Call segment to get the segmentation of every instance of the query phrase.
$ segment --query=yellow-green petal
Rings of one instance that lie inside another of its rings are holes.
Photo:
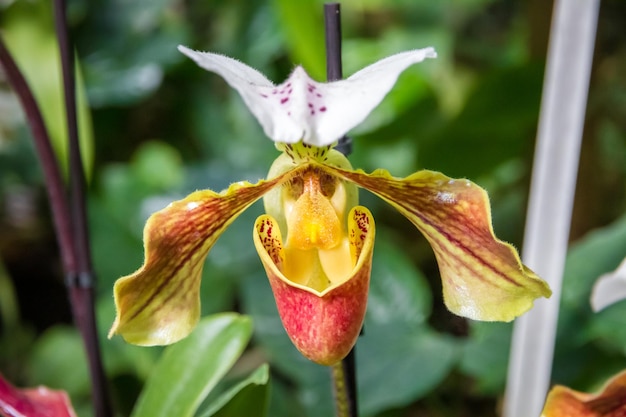
[[[582,393],[563,386],[557,385],[550,391],[543,411],[541,417],[617,417],[626,415],[626,371],[623,371],[609,381],[599,393],[595,394]]]
[[[369,190],[387,201],[411,221],[425,236],[435,252],[442,279],[444,300],[447,308],[455,314],[477,320],[492,321],[509,321],[529,310],[537,297],[548,297],[552,294],[548,285],[529,269],[523,265],[515,248],[495,237],[491,223],[491,214],[487,193],[477,185],[465,179],[456,180],[434,171],[420,171],[402,179],[394,178],[386,170],[376,170],[370,175],[361,170],[351,171],[325,166],[325,170]]]
[[[260,181],[254,185],[247,182],[235,183],[219,194],[210,190],[197,191],[154,214],[149,218],[144,229],[145,260],[143,266],[133,274],[117,279],[114,288],[117,316],[108,336],[120,334],[127,342],[144,346],[171,344],[187,336],[197,323],[200,311],[199,286],[203,265],[208,252],[220,235],[237,216],[272,188],[290,179],[297,169],[268,181]]]

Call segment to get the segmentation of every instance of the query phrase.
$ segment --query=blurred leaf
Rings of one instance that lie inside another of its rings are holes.
[[[626,311],[625,303],[621,302],[597,314],[592,312],[590,302],[591,291],[595,281],[599,276],[616,268],[623,258],[625,251],[623,243],[626,239],[626,216],[603,228],[593,231],[570,247],[565,268],[554,361],[555,373],[560,382],[570,385],[575,385],[598,380],[605,377],[608,371],[615,373],[617,369],[607,369],[597,363],[592,366],[589,358],[606,358],[605,363],[611,367],[615,366],[608,359],[610,353],[626,352],[626,335],[621,324],[623,315]],[[584,349],[591,352],[575,361],[572,356]]]
[[[17,299],[14,286],[5,268],[1,258],[0,259],[0,329],[9,329],[13,330],[18,324],[19,316],[19,308],[17,303]]]
[[[3,38],[29,85],[36,100],[43,117],[54,148],[61,166],[65,169],[68,160],[66,119],[59,52],[53,25],[52,2],[41,0],[32,1],[15,1],[0,16]],[[84,85],[78,61],[76,67],[76,89],[79,136],[81,151],[85,171],[90,177],[93,164],[93,131],[90,111],[86,97]]]
[[[289,0],[272,0],[278,14],[278,21],[284,33],[284,37],[290,48],[293,62],[303,66],[312,78],[320,81],[326,79],[324,32],[324,22],[322,12],[322,4],[316,0],[303,0],[296,2]]]
[[[178,44],[187,43],[187,34],[180,11],[175,1],[167,0],[152,1],[148,0],[131,1],[114,0],[86,3],[92,9],[83,25],[91,27],[91,37],[82,42],[82,37],[76,38],[80,51],[88,51],[84,60],[85,77],[88,87],[87,92],[93,107],[134,104],[153,93],[162,83],[166,69],[176,63],[182,61],[182,56],[175,50]]]
[[[267,413],[267,408],[269,388],[269,368],[267,364],[263,364],[248,376],[233,386],[211,402],[208,408],[199,414],[200,417],[209,417],[213,416],[224,417],[245,417],[249,416],[260,417],[264,417]]]
[[[417,327],[424,324],[430,315],[432,306],[432,298],[429,287],[423,275],[413,264],[404,251],[400,250],[386,235],[387,230],[379,228],[375,246],[367,313],[368,326],[386,326],[395,322]],[[416,229],[414,234],[419,235]]]
[[[98,327],[100,340],[105,341],[102,346],[102,352],[107,373],[112,377],[123,374],[132,375],[140,381],[145,381],[150,375],[163,349],[159,347],[146,348],[126,343],[122,338],[107,339],[108,331],[112,324],[115,316],[115,308],[113,298],[108,293],[106,298],[102,297],[99,300],[96,307],[97,327]]]
[[[141,145],[135,154],[134,159],[131,164],[136,177],[150,189],[159,190],[166,190],[181,185],[183,178],[183,168],[180,155],[176,149],[165,143],[157,141],[151,141]]]
[[[593,231],[577,242],[569,250],[564,274],[565,278],[562,294],[562,308],[569,310],[573,309],[583,312],[590,312],[590,296],[593,285],[598,277],[603,274],[614,270],[626,254],[626,248],[624,244],[626,240],[626,217],[623,217],[615,222],[603,228]]]
[[[451,177],[463,177],[474,179],[489,172],[509,159],[520,156],[532,149],[538,115],[543,69],[538,65],[527,65],[522,67],[506,68],[490,73],[479,80],[461,113],[441,130],[432,136],[421,141],[418,155],[421,166],[444,172]]]
[[[76,329],[67,326],[59,325],[49,329],[37,339],[29,360],[28,373],[29,384],[39,384],[56,389],[67,391],[77,412],[83,415],[81,410],[90,409],[90,389],[91,385],[85,353],[81,337]]]
[[[430,392],[445,378],[457,360],[458,349],[453,339],[433,331],[425,323],[430,314],[432,300],[429,288],[423,276],[413,265],[402,250],[385,238],[384,230],[377,237],[373,263],[367,314],[363,334],[359,340],[356,351],[358,383],[361,409],[364,415],[371,415],[387,409],[408,404]]]
[[[505,386],[513,323],[478,322],[473,320],[470,324],[470,335],[463,348],[460,366],[462,371],[472,376],[476,382],[475,388],[482,394],[497,394],[501,392],[503,386]]]
[[[145,387],[132,414],[133,417],[155,417],[164,416],[191,417],[204,399],[239,357],[247,344],[253,327],[249,318],[230,313],[225,313],[203,318],[191,335],[166,349],[147,382]]]
[[[37,341],[30,359],[29,376],[31,380],[47,386],[66,390],[71,395],[84,394],[89,392],[89,377],[81,339],[76,329],[65,326],[56,326],[46,331]]]
[[[626,355],[626,326],[624,326],[624,317],[626,317],[626,302],[622,301],[612,306],[607,308],[591,318],[589,325],[589,337],[594,340],[605,346],[610,347],[610,349],[623,355]]]

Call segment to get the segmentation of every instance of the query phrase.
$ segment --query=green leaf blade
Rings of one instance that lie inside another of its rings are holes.
[[[149,378],[131,417],[165,417],[169,416],[192,417],[201,403],[239,357],[245,348],[251,336],[252,324],[250,318],[232,313],[225,313],[204,318],[190,336],[165,350],[163,355]]]
[[[198,417],[231,417],[248,415],[258,417],[263,417],[267,415],[267,409],[269,398],[269,368],[268,364],[263,364],[242,380],[237,383],[214,399],[204,411]]]

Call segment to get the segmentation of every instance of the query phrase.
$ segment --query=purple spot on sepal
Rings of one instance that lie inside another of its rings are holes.
[[[324,106],[322,107],[320,107],[319,110],[320,112],[324,112],[328,109]]]
[[[285,97],[281,99],[280,102],[281,104],[285,104],[289,99],[289,97]]]

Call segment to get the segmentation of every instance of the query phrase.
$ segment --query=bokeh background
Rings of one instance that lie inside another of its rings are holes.
[[[322,0],[70,0],[69,16],[81,73],[82,137],[89,178],[89,221],[98,288],[97,311],[106,368],[119,414],[127,416],[162,349],[129,346],[119,338],[104,338],[114,318],[112,282],[140,267],[143,257],[141,237],[144,222],[151,213],[197,189],[221,190],[234,181],[263,179],[277,152],[237,94],[220,78],[201,69],[175,50],[178,44],[223,53],[254,66],[278,83],[299,63],[316,79],[325,80]],[[386,0],[349,0],[342,2],[343,56],[345,76],[391,53],[434,45],[440,57],[407,69],[382,105],[353,133],[352,165],[369,171],[381,167],[400,177],[425,168],[473,180],[489,190],[497,236],[521,247],[552,6],[549,0],[448,0],[444,1]],[[512,324],[472,322],[452,315],[443,307],[438,272],[431,248],[409,222],[384,203],[363,191],[360,200],[373,211],[378,227],[371,291],[365,329],[357,346],[358,381],[362,416],[496,416],[504,389]],[[588,301],[593,280],[616,267],[626,254],[626,18],[626,3],[620,0],[602,1],[560,317],[552,380],[581,389],[592,389],[610,375],[626,367],[626,303],[619,303],[597,315],[591,312]],[[39,164],[18,102],[0,71],[0,372],[19,386],[46,385],[68,391],[80,416],[90,416],[89,381],[80,338],[73,327]],[[202,314],[235,310],[253,316],[254,340],[232,373],[233,377],[269,361],[272,373],[269,417],[333,415],[329,370],[305,361],[288,341],[277,315],[268,285],[252,243],[252,223],[263,207],[258,202],[232,225],[208,255],[202,286]],[[45,0],[0,0],[0,32],[31,82],[47,118],[59,155],[64,159],[62,109],[50,2]]]

